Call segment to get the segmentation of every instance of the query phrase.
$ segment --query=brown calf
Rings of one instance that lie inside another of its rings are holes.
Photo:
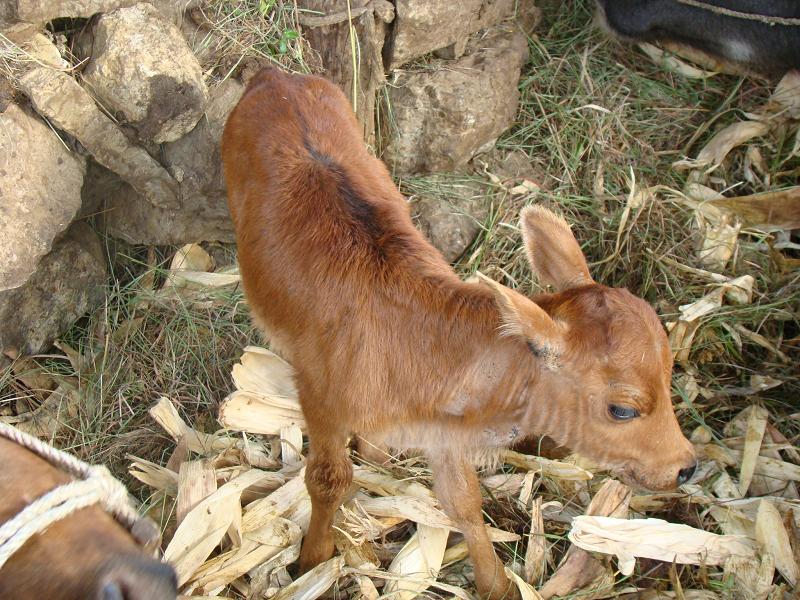
[[[176,596],[176,579],[171,567],[146,556],[127,531],[100,507],[94,506],[78,511],[50,526],[46,531],[31,538],[0,568],[0,598],[20,600],[174,600]],[[4,438],[0,438],[0,455],[3,459],[0,475],[0,525],[16,515],[33,501],[52,489],[70,481],[69,477],[32,452]]]
[[[670,398],[671,353],[663,330],[651,306],[624,290],[604,287],[591,280],[583,254],[564,220],[539,207],[525,209],[520,223],[531,264],[539,279],[559,291],[530,299],[494,282],[464,283],[413,225],[407,205],[382,163],[367,152],[348,101],[338,88],[326,80],[267,69],[256,75],[225,126],[222,151],[230,208],[236,228],[241,276],[254,320],[293,364],[310,442],[306,479],[313,511],[300,559],[303,571],[333,555],[332,520],[353,475],[345,444],[353,432],[398,448],[422,448],[431,463],[438,499],[467,539],[480,594],[496,599],[512,591],[489,540],[481,514],[481,495],[471,458],[483,449],[504,446],[524,436],[543,433],[648,488],[668,489],[690,477],[696,459],[674,416]]]

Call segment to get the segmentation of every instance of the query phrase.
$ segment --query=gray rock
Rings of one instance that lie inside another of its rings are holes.
[[[11,2],[0,2],[0,29],[3,29],[7,27],[12,23],[17,20],[16,12],[15,8]],[[0,368],[2,365],[0,362]]]
[[[131,143],[115,123],[100,111],[91,97],[74,79],[65,73],[40,66],[25,74],[20,81],[21,88],[31,99],[37,111],[57,126],[75,137],[93,156],[98,162],[117,173],[155,207],[179,207],[177,185],[166,170],[160,165],[142,148]]]
[[[183,198],[187,200],[196,196],[205,196],[225,199],[225,191],[220,150],[221,139],[226,119],[244,93],[244,86],[235,80],[229,79],[215,87],[204,116],[193,130],[179,140],[165,145],[164,150],[164,163],[175,180],[179,182]]]
[[[33,274],[41,257],[50,251],[54,241],[67,228],[81,206],[81,188],[85,171],[85,160],[69,151],[50,128],[38,119],[25,113],[18,105],[10,104],[0,116],[0,291],[22,286]]]
[[[478,150],[494,141],[514,120],[519,99],[518,82],[522,65],[527,58],[527,40],[521,33],[499,29],[481,39],[479,44],[468,49],[469,54],[455,62],[436,61],[424,71],[403,73],[389,89],[389,99],[392,107],[393,127],[384,146],[383,158],[396,174],[408,174],[456,170],[465,165]]]
[[[532,1],[518,2],[514,0],[397,0],[395,4],[396,16],[391,37],[385,50],[385,61],[389,69],[393,69],[413,59],[438,49],[449,48],[441,57],[448,58],[458,58],[464,53],[466,39],[473,33],[481,29],[492,26],[515,15],[516,10],[523,11],[522,19],[528,27],[533,20],[538,18],[538,13]]]
[[[17,19],[32,23],[42,24],[50,21],[58,17],[82,17],[87,18],[97,13],[104,12],[128,5],[133,4],[136,0],[12,0],[8,3]]]
[[[117,9],[135,5],[142,0],[6,0],[0,3],[0,23],[4,16],[9,20],[18,20],[38,24],[43,24],[59,17],[87,18],[99,13],[106,13]],[[178,3],[174,0],[155,0],[151,3],[162,11],[164,15],[178,23],[177,16],[183,11],[198,4],[198,0],[182,0]]]
[[[4,112],[13,101],[15,96],[15,91],[14,87],[10,81],[4,77],[0,76],[0,112]]]
[[[54,244],[52,250],[40,260],[37,270],[23,286],[0,292],[0,322],[4,323],[0,331],[0,352],[12,350],[25,354],[33,354],[46,350],[53,340],[69,328],[80,317],[101,304],[104,297],[104,289],[107,273],[102,247],[94,231],[86,223],[79,222],[72,225],[63,237]]]
[[[448,177],[434,176],[426,178],[426,186],[432,186],[432,191],[412,198],[411,205],[412,213],[420,229],[448,262],[455,262],[473,242],[481,230],[481,224],[485,222],[489,215],[491,200],[485,187],[467,179],[461,180]]]
[[[90,202],[92,197],[100,199],[103,224],[109,234],[132,243],[157,244],[177,244],[200,241],[233,241],[235,237],[228,210],[220,153],[221,136],[226,118],[239,99],[244,89],[236,80],[227,80],[212,90],[208,108],[205,115],[191,132],[179,140],[164,146],[164,161],[170,173],[179,184],[181,193],[180,207],[154,208],[132,189],[107,172],[92,169],[86,179],[91,179],[92,185],[87,187]]]
[[[163,14],[150,4],[141,3],[131,7],[119,9],[101,16],[95,27],[91,56],[84,71],[84,79],[104,105],[123,117],[138,133],[143,140],[159,143],[175,141],[193,129],[204,111],[208,96],[200,65],[177,26],[164,19]]]

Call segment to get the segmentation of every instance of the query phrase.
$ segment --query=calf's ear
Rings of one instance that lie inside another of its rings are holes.
[[[556,369],[559,365],[558,359],[563,350],[565,328],[552,319],[541,307],[523,295],[477,272],[478,283],[488,287],[492,292],[501,317],[500,335],[516,338],[525,343],[533,354],[540,358],[548,369]]]
[[[568,224],[563,218],[540,206],[531,206],[521,210],[520,225],[528,259],[533,271],[542,285],[551,286],[557,291],[562,291],[570,288],[593,283],[584,255]]]

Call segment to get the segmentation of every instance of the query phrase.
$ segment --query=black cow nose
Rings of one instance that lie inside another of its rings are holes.
[[[677,480],[677,484],[681,485],[687,482],[694,474],[696,470],[697,466],[697,462],[695,462],[690,466],[680,470],[678,474]]]

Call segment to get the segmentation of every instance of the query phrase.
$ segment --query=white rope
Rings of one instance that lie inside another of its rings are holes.
[[[93,466],[51,446],[32,436],[0,421],[0,437],[5,438],[31,451],[77,479],[53,489],[34,501],[14,517],[0,526],[0,567],[33,536],[43,532],[51,525],[78,510],[99,503],[135,536],[142,545],[149,544],[157,530],[139,514],[132,505],[126,488],[103,466]]]

